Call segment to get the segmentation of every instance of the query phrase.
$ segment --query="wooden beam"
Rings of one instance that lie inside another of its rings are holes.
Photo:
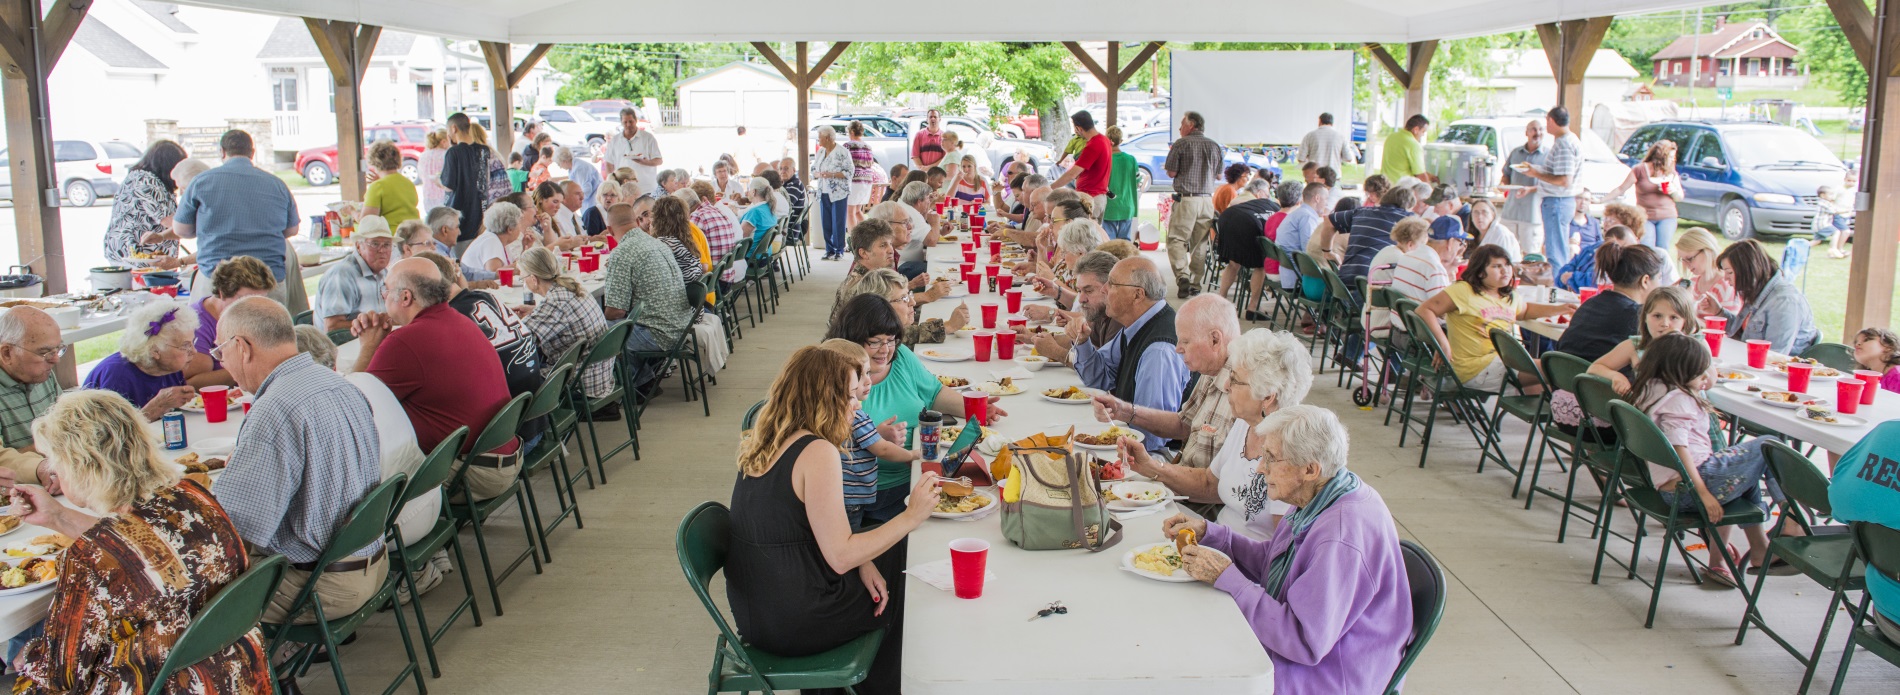
[[[1165,42],[1153,41],[1145,45],[1130,62],[1123,66],[1118,77],[1118,83],[1125,85],[1146,63],[1152,59]]]
[[[46,51],[50,37],[36,0],[0,0],[0,23],[8,27],[8,62],[0,72],[0,95],[4,100],[4,116],[19,260],[7,262],[26,265],[44,278],[45,292],[52,295],[69,290],[61,222],[59,182],[55,173],[48,101],[47,79],[58,51]],[[62,386],[77,386],[75,362],[70,350],[56,368]],[[87,3],[72,5],[77,13],[83,13]]]
[[[45,16],[42,25],[41,59],[48,69],[56,65],[79,27],[84,20],[93,0],[57,0]]]
[[[1121,85],[1119,58],[1120,41],[1111,40],[1106,43],[1106,63],[1103,67],[1106,74],[1111,80],[1105,82],[1106,124],[1096,124],[1096,129],[1105,129],[1109,126],[1117,123],[1117,111],[1118,97]]]
[[[36,62],[35,55],[29,52],[27,41],[28,35],[16,29],[12,23],[4,18],[0,18],[0,55],[4,55],[9,70],[24,70],[20,66],[28,65]]]
[[[1613,18],[1606,16],[1542,24],[1537,27],[1538,35],[1558,88],[1558,104],[1575,111],[1583,108],[1582,84],[1589,64],[1600,47]]]
[[[1105,85],[1112,82],[1107,71],[1098,63],[1082,48],[1078,42],[1063,42],[1063,44],[1070,52],[1097,80]]]
[[[334,87],[334,111],[337,135],[337,174],[341,199],[349,201],[363,200],[367,185],[363,161],[366,144],[363,140],[362,101],[362,82],[380,36],[381,28],[348,22],[305,18],[305,23],[331,75]]]
[[[369,25],[359,25],[355,33],[354,53],[358,80],[362,79],[366,74],[373,57],[376,46],[380,38],[382,27]]]
[[[545,56],[554,45],[545,43],[535,45],[523,59],[510,70],[507,76],[510,89],[517,88],[527,75]]]
[[[513,149],[513,134],[512,126],[513,108],[512,99],[513,85],[509,81],[513,68],[510,43],[504,42],[482,41],[480,45],[491,76],[492,87],[491,120],[492,125],[491,132],[495,147],[505,161],[507,156]]]
[[[1366,43],[1365,46],[1372,55],[1401,86],[1410,85],[1411,79],[1407,71],[1380,43]]]
[[[811,138],[809,116],[810,88],[849,43],[835,43],[816,69],[809,68],[809,43],[800,41],[795,44],[795,59],[799,68],[794,81],[796,100],[796,111],[799,177],[806,190],[806,209],[810,210],[815,202],[810,176],[810,162]],[[794,230],[808,249],[811,244],[810,225],[810,215],[806,214],[805,229]]]
[[[834,42],[818,62],[805,73],[808,87],[815,86],[816,82],[823,76],[851,43],[845,40],[844,42]],[[804,57],[800,56],[802,66]]]
[[[1438,40],[1428,40],[1409,44],[1406,60],[1406,73],[1410,79],[1407,85],[1409,89],[1423,89],[1427,81],[1429,73],[1429,67],[1438,45]]]
[[[1896,269],[1900,264],[1900,237],[1879,232],[1900,226],[1900,192],[1895,185],[1900,175],[1900,101],[1900,52],[1891,48],[1900,36],[1900,20],[1889,0],[1878,0],[1878,6],[1863,25],[1870,30],[1866,37],[1871,49],[1867,68],[1870,78],[1862,155],[1863,166],[1858,184],[1854,244],[1849,270],[1847,302],[1841,341],[1849,343],[1862,327],[1892,327]],[[1841,17],[1840,25],[1846,30],[1851,21]],[[1840,6],[1835,8],[1838,18],[1842,14]]]
[[[1863,70],[1867,70],[1873,61],[1873,44],[1875,32],[1875,19],[1871,9],[1861,0],[1827,0],[1827,4],[1835,17],[1840,30],[1844,35],[1861,64]]]
[[[768,42],[752,42],[752,46],[774,66],[785,79],[791,82],[796,86],[800,83],[803,66],[802,62],[796,70],[781,58]],[[802,48],[804,42],[798,42]]]
[[[1536,25],[1536,31],[1553,77],[1561,76],[1562,68],[1560,55],[1562,43],[1562,31],[1559,25],[1555,22]]]

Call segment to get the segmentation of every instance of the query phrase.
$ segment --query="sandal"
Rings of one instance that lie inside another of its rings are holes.
[[[1726,565],[1718,565],[1710,564],[1704,571],[1704,577],[1726,588],[1740,588],[1738,583]],[[1729,558],[1733,560],[1735,564],[1741,565],[1741,554],[1731,542],[1726,548]]]

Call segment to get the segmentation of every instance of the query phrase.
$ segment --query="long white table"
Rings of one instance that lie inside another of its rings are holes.
[[[1900,393],[1880,391],[1871,405],[1860,405],[1858,412],[1852,415],[1868,422],[1864,426],[1827,425],[1814,422],[1799,415],[1798,411],[1769,406],[1757,397],[1719,386],[1707,392],[1707,399],[1719,409],[1789,437],[1813,444],[1835,454],[1843,454],[1862,439],[1879,423],[1900,418]],[[1746,343],[1726,338],[1716,364],[1723,371],[1746,371]],[[1812,379],[1805,392],[1830,409],[1837,407],[1836,381]],[[1770,372],[1751,372],[1759,378],[1755,381],[1745,382],[1777,390],[1787,389],[1787,377]]]
[[[912,695],[1185,694],[1253,695],[1273,692],[1273,664],[1227,594],[1201,583],[1162,583],[1118,569],[1122,556],[1132,548],[1164,540],[1160,524],[1181,509],[1176,508],[1125,521],[1121,543],[1105,551],[1023,551],[1002,538],[1000,511],[977,521],[931,520],[910,535],[908,561],[911,567],[948,558],[947,544],[955,538],[974,537],[990,542],[988,566],[995,576],[979,599],[966,600],[907,577],[903,688]],[[1090,406],[1051,403],[1037,396],[1043,390],[1081,383],[1074,370],[1051,364],[1022,383],[1024,394],[1002,397],[999,405],[1011,414],[991,426],[1008,442],[1048,428],[1095,423]],[[925,362],[933,373],[981,382],[1017,365],[1000,361]],[[980,320],[979,303],[1002,300],[1001,295],[986,293],[967,298],[944,300],[921,307],[923,317],[945,318],[961,300],[969,302],[972,321]],[[957,257],[941,253],[930,256],[934,273],[955,272]],[[1059,599],[1070,612],[1026,623],[1036,611]],[[951,334],[944,349],[973,350],[970,332]],[[1019,342],[1017,356],[1027,355],[1027,347]]]

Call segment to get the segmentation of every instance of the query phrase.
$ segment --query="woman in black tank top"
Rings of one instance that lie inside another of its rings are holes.
[[[879,628],[889,628],[866,681],[855,688],[861,693],[897,693],[900,689],[904,537],[928,518],[937,498],[933,474],[920,479],[905,512],[881,527],[853,535],[843,505],[843,479],[837,445],[846,440],[855,403],[851,395],[861,365],[841,354],[809,346],[795,352],[774,383],[756,425],[741,444],[740,468],[731,499],[731,536],[726,568],[728,597],[737,631],[748,644],[778,656],[804,656],[832,649]]]

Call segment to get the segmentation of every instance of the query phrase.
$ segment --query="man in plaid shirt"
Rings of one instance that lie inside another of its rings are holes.
[[[1201,469],[1207,468],[1235,419],[1225,392],[1229,378],[1229,348],[1240,336],[1237,309],[1229,300],[1213,293],[1196,296],[1183,304],[1176,317],[1176,351],[1194,374],[1178,413],[1137,406],[1105,393],[1094,396],[1095,415],[1101,421],[1118,420],[1179,443],[1182,450],[1172,466]]]
[[[56,321],[40,309],[23,306],[0,310],[0,482],[9,485],[15,482],[41,484],[54,494],[61,492],[49,462],[33,449],[34,440],[30,428],[31,422],[49,409],[61,393],[54,377],[54,370],[61,357],[71,347],[61,343],[61,334]]]
[[[699,204],[690,214],[691,221],[700,228],[705,235],[709,253],[715,264],[729,253],[741,237],[737,221],[713,201],[710,184],[695,183],[693,189],[699,196]],[[721,278],[722,282],[732,283],[736,278],[735,270],[728,270],[727,275]]]

